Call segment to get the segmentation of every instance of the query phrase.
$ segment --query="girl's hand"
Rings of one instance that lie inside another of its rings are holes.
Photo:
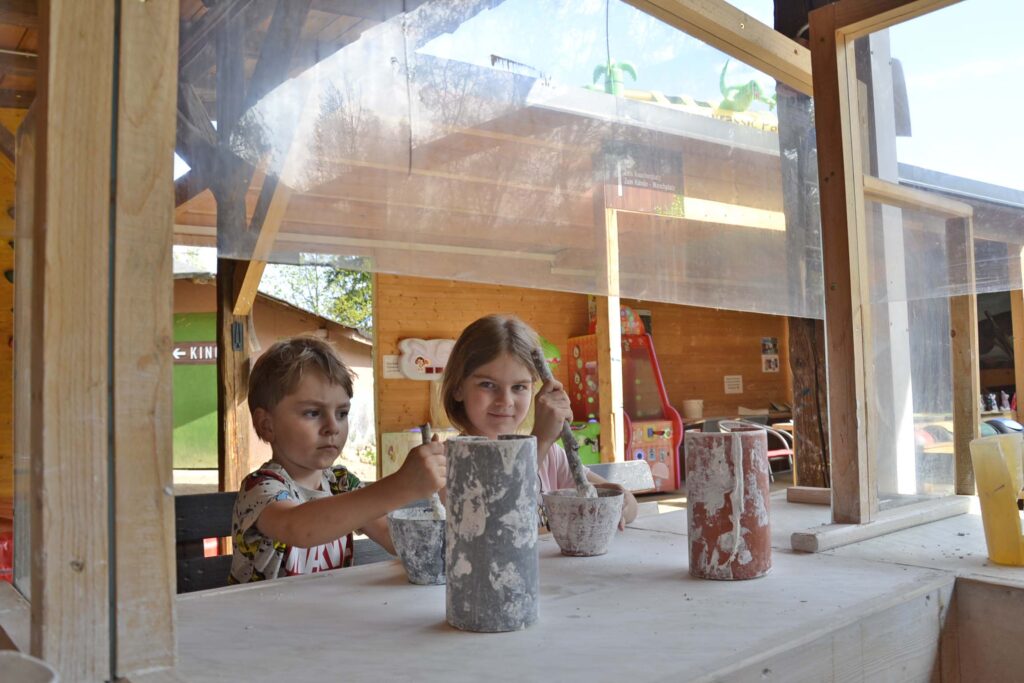
[[[561,433],[562,426],[566,420],[571,421],[573,417],[568,394],[564,391],[562,383],[553,379],[544,383],[536,397],[533,433],[538,442],[538,456],[542,456],[559,437]]]
[[[622,513],[619,521],[618,528],[621,532],[625,529],[626,525],[634,520],[637,514],[637,502],[634,496],[619,484],[608,482],[593,484],[598,488],[622,492],[624,497],[623,504]]]

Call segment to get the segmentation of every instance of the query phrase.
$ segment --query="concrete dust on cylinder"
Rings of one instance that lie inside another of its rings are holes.
[[[495,440],[478,437],[455,437],[446,441],[447,466],[446,591],[446,611],[448,624],[459,629],[478,632],[502,632],[524,629],[538,620],[539,578],[536,438],[532,437],[504,435]]]

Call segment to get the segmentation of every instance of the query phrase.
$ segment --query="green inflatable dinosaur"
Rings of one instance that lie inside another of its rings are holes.
[[[720,75],[720,89],[723,99],[718,106],[719,111],[742,112],[747,110],[755,100],[768,105],[771,110],[775,109],[777,99],[774,95],[770,98],[766,97],[757,81],[753,80],[741,85],[727,86],[725,79],[730,60],[727,60]]]
[[[631,63],[627,61],[620,62],[612,60],[605,64],[600,64],[594,68],[592,81],[595,85],[603,76],[604,84],[604,92],[615,95],[621,95],[623,91],[624,73],[628,73],[635,82],[637,79],[637,72],[635,66]]]

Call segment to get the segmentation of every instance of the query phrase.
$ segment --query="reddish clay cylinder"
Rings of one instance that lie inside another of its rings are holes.
[[[771,543],[769,523],[769,467],[767,457],[767,435],[763,429],[752,428],[728,433],[686,432],[685,447],[690,575],[701,578],[723,580],[751,579],[765,575],[771,569]]]

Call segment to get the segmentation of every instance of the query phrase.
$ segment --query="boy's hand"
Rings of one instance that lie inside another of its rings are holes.
[[[571,421],[573,417],[569,397],[558,380],[552,379],[544,383],[536,397],[533,435],[537,437],[538,443],[538,457],[547,452],[547,448],[559,438],[563,423],[567,420]]]
[[[397,474],[408,491],[416,498],[423,498],[427,497],[444,486],[446,481],[446,460],[443,444],[438,441],[435,434],[434,440],[429,443],[418,446],[410,450],[403,464]]]

